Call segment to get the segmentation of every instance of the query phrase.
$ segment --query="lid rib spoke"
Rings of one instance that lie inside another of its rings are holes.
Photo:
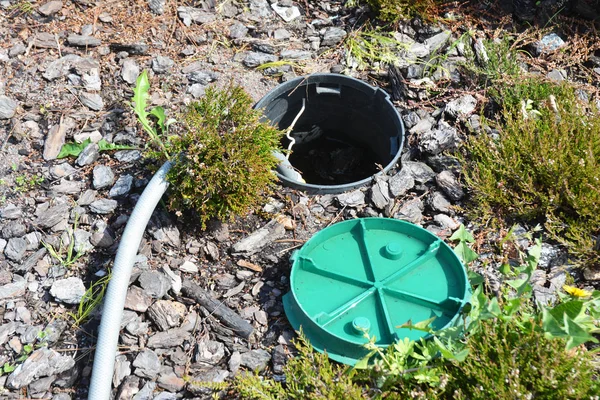
[[[398,339],[398,335],[397,334],[390,316],[385,298],[381,289],[377,289],[379,301],[380,308],[384,315],[387,328],[390,335],[390,339],[394,341]]]
[[[301,266],[307,271],[312,272],[325,277],[334,279],[338,281],[354,285],[363,288],[368,288],[372,286],[371,282],[341,274],[336,272],[324,269],[316,265],[313,259],[308,257],[302,257],[298,258],[302,261]]]
[[[318,323],[322,324],[322,326],[326,326],[333,321],[338,318],[350,309],[355,307],[371,295],[376,289],[372,288],[351,299],[333,311],[329,313],[324,312],[318,315],[316,319]]]
[[[359,244],[362,248],[361,256],[364,253],[363,259],[366,273],[369,280],[374,282],[376,280],[374,268],[372,262],[373,259],[369,249],[369,246],[367,242],[367,234],[368,230],[366,228],[364,220],[360,220],[359,226],[361,227],[360,232],[359,236],[360,236]]]
[[[400,290],[388,288],[384,288],[385,292],[391,296],[416,304],[434,309],[438,311],[449,313],[453,313],[453,310],[448,308],[448,301],[446,300],[440,302],[426,297],[411,293]],[[455,300],[453,297],[449,299]]]
[[[427,261],[435,256],[440,248],[441,241],[437,240],[430,244],[427,250],[422,255],[399,270],[382,280],[382,284],[387,285],[407,274],[423,264]]]

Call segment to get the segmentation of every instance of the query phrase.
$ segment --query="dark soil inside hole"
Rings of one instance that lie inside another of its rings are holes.
[[[301,173],[306,183],[321,185],[339,185],[359,181],[373,175],[379,171],[381,163],[376,154],[366,146],[337,138],[345,136],[337,132],[324,132],[321,136],[307,143],[295,144],[292,148],[289,160],[293,167]],[[282,146],[287,149],[290,141],[286,137],[282,141]]]

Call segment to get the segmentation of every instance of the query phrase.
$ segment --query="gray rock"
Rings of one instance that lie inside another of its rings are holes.
[[[84,47],[96,47],[102,44],[101,40],[97,38],[85,35],[72,34],[67,37],[67,43],[73,46]]]
[[[276,40],[284,40],[289,39],[292,35],[289,31],[283,28],[278,28],[280,29],[276,29],[273,34],[273,38]]]
[[[175,62],[170,58],[165,56],[159,55],[154,59],[152,61],[152,69],[155,73],[160,74],[168,73],[175,64]]]
[[[437,128],[427,132],[422,135],[419,140],[419,148],[422,152],[435,155],[441,153],[442,151],[455,149],[459,141],[458,134],[455,128],[451,126],[442,119],[439,123]]]
[[[420,224],[423,218],[422,212],[424,211],[424,205],[420,198],[414,198],[404,203],[398,211],[398,213],[393,217],[395,218],[408,221],[415,224]]]
[[[115,364],[113,378],[113,387],[119,387],[119,386],[125,377],[131,374],[131,363],[127,359],[127,355],[118,355],[115,360]]]
[[[41,248],[31,255],[20,265],[14,268],[15,272],[24,273],[28,272],[36,266],[38,262],[47,252],[46,248]]]
[[[549,79],[556,82],[561,82],[565,80],[566,78],[566,72],[562,70],[559,70],[555,69],[551,71],[546,75],[548,79]]]
[[[151,381],[148,381],[139,391],[138,393],[133,396],[132,400],[152,400],[153,398],[153,393],[156,388],[156,383]],[[126,398],[130,398],[128,397],[123,397]],[[137,390],[137,386],[136,384],[136,388]]]
[[[388,182],[380,177],[376,177],[375,182],[370,191],[371,196],[371,200],[375,207],[381,210],[385,209],[390,202],[391,201]]]
[[[0,119],[9,119],[13,117],[15,113],[17,106],[17,102],[5,95],[0,95]]]
[[[84,85],[85,90],[92,91],[97,91],[101,90],[102,85],[100,75],[98,69],[92,69],[87,73],[83,74],[82,78]]]
[[[193,71],[188,73],[187,76],[188,80],[204,85],[206,85],[217,80],[219,76],[215,72],[198,70],[199,71]]]
[[[51,16],[55,14],[61,10],[63,6],[63,5],[62,1],[54,1],[54,0],[46,3],[39,7],[38,10],[42,15],[47,16]]]
[[[59,179],[73,174],[77,171],[71,164],[67,162],[63,162],[63,163],[56,165],[52,165],[49,169],[50,176],[54,179]]]
[[[438,186],[451,200],[458,201],[464,197],[464,193],[462,189],[462,185],[458,181],[452,172],[447,170],[443,171],[436,176],[436,182]]]
[[[321,46],[334,46],[338,44],[343,41],[346,36],[347,32],[341,28],[335,27],[328,27],[326,29],[321,42]]]
[[[148,228],[149,233],[157,240],[177,248],[181,245],[180,232],[176,226],[165,212],[158,212],[153,215],[150,221]]]
[[[148,4],[149,7],[152,12],[158,15],[162,15],[163,14],[165,10],[166,0],[147,0]],[[115,387],[117,386],[116,384]]]
[[[25,225],[17,221],[11,221],[6,224],[2,229],[2,238],[7,239],[24,236],[27,231]]]
[[[84,92],[79,95],[79,99],[81,103],[92,110],[96,111],[100,111],[103,109],[104,105],[102,98],[98,93],[92,93]]]
[[[89,165],[95,162],[99,157],[99,146],[95,143],[89,143],[83,150],[79,155],[76,160],[76,164],[80,166],[84,166]]]
[[[436,191],[437,192],[433,192],[428,200],[428,204],[433,210],[448,214],[448,213],[453,214],[452,205],[445,196],[441,193]]]
[[[25,53],[27,48],[26,47],[23,43],[19,41],[20,42],[15,43],[9,50],[8,55],[13,58],[23,54]]]
[[[192,22],[198,24],[203,24],[215,21],[216,19],[216,14],[213,12],[209,12],[198,8],[183,6],[177,7],[178,16],[187,27],[191,26]]]
[[[249,255],[254,254],[273,241],[282,237],[285,235],[285,227],[275,219],[273,219],[263,227],[255,231],[245,238],[236,243],[232,247],[234,254],[244,254]]]
[[[34,250],[38,249],[39,246],[41,241],[42,235],[40,232],[31,232],[27,234],[24,237],[27,242],[27,250]]]
[[[197,98],[203,97],[206,91],[206,86],[202,84],[196,83],[188,87],[189,88],[185,91],[188,93],[192,95],[192,97]]]
[[[68,75],[73,68],[77,73],[82,75],[93,69],[99,70],[99,66],[98,62],[90,58],[83,58],[74,54],[68,54],[52,62],[47,66],[45,71],[42,76],[49,81]]]
[[[223,343],[211,340],[203,340],[198,342],[195,356],[195,361],[201,365],[205,365],[212,366],[217,364],[224,358],[225,354],[225,347]]]
[[[436,51],[441,50],[445,47],[449,40],[451,35],[451,31],[443,31],[425,40],[424,44],[428,49],[430,54]]]
[[[52,400],[72,400],[71,396],[67,393],[63,393],[58,393],[53,395]]]
[[[149,349],[145,349],[140,352],[134,360],[132,365],[136,368],[134,374],[140,377],[144,378],[153,379],[157,376],[160,371],[161,362],[157,354],[153,351]]]
[[[446,230],[450,232],[451,232],[459,228],[460,224],[455,220],[451,217],[448,216],[444,214],[436,214],[434,217],[434,221],[438,223],[442,229]]]
[[[270,352],[262,349],[257,349],[241,354],[241,365],[253,371],[260,371],[264,370],[267,366],[271,358]]]
[[[409,132],[412,134],[420,135],[431,130],[435,121],[433,118],[426,117],[417,121],[410,129]]]
[[[50,289],[50,293],[55,299],[64,303],[71,304],[79,304],[86,290],[84,285],[81,279],[76,277],[71,277],[64,279],[55,281],[52,285]]]
[[[78,198],[77,203],[80,207],[81,206],[89,205],[95,200],[97,192],[93,190],[89,189],[88,189]]]
[[[131,310],[139,312],[146,312],[148,308],[149,308],[153,301],[152,297],[148,294],[141,288],[137,286],[131,286],[128,290],[126,295],[125,308]]]
[[[49,377],[39,378],[28,385],[28,392],[32,394],[38,394],[43,393],[50,389],[51,385],[56,379],[53,375]]]
[[[413,178],[415,182],[422,184],[428,183],[433,180],[436,175],[434,171],[427,165],[421,162],[403,161],[402,164],[402,168],[401,172],[405,170],[407,174],[408,174]]]
[[[147,55],[149,46],[143,43],[110,43],[110,49],[114,52],[125,52],[129,55]]]
[[[247,35],[249,30],[248,29],[245,25],[239,22],[236,22],[230,26],[229,27],[229,37],[232,39],[239,39],[243,38]]]
[[[43,377],[56,375],[72,368],[75,364],[74,359],[67,355],[62,355],[54,350],[43,347],[31,353],[31,354],[24,363],[19,365],[9,376],[6,383],[7,387],[13,389],[19,389],[30,384],[33,381]]]
[[[146,311],[149,319],[156,324],[161,331],[165,331],[171,328],[179,326],[187,310],[185,306],[178,302],[163,300],[158,300]]]
[[[79,194],[83,189],[86,186],[84,182],[78,181],[72,181],[64,179],[61,179],[59,184],[51,186],[50,193],[52,196],[56,196],[60,194]]]
[[[22,260],[25,254],[27,246],[27,241],[23,238],[10,238],[4,250],[4,253],[6,257],[13,261],[18,262]]]
[[[304,50],[283,50],[280,55],[281,58],[287,60],[304,60],[311,59],[312,57],[312,52]]]
[[[114,185],[109,192],[109,197],[117,197],[125,195],[129,193],[131,189],[133,182],[133,176],[129,175],[121,175],[118,179]]]
[[[121,150],[123,151],[118,151],[113,154],[114,158],[118,161],[124,163],[129,163],[137,161],[142,158],[141,157],[141,152],[138,150]]]
[[[154,396],[153,400],[176,400],[178,399],[178,395],[177,394],[164,391],[161,392]]]
[[[389,183],[389,189],[392,196],[396,197],[405,195],[407,192],[415,186],[415,181],[412,174],[410,169],[404,167],[402,170],[390,178]]]
[[[172,392],[178,392],[182,390],[186,383],[184,380],[176,375],[171,367],[163,367],[159,376],[157,380],[158,386],[167,391]]]
[[[65,222],[68,218],[70,208],[69,204],[63,203],[49,208],[39,214],[38,218],[34,220],[33,224],[40,228],[40,229],[51,228],[57,225]]]
[[[269,3],[265,0],[250,0],[250,10],[253,16],[256,20],[260,20],[272,17],[273,13],[269,6]]]
[[[283,374],[283,368],[285,365],[287,358],[286,352],[284,346],[280,344],[274,347],[272,351],[272,360],[273,372],[276,374]]]
[[[176,328],[166,331],[157,333],[149,337],[148,341],[147,346],[151,348],[170,348],[174,347],[181,346],[185,340],[191,339],[191,334],[183,329]]]
[[[365,193],[358,189],[351,192],[341,194],[336,197],[341,206],[353,207],[357,207],[365,204]]]
[[[250,68],[254,68],[266,63],[270,62],[274,62],[278,60],[277,56],[260,52],[250,51],[252,52],[247,52],[242,62],[246,66]]]
[[[297,6],[283,6],[284,1],[280,1],[280,5],[276,3],[272,3],[271,6],[276,13],[286,22],[290,22],[295,19],[302,15],[301,14]]]
[[[158,271],[143,271],[138,280],[140,285],[143,290],[150,296],[154,298],[159,299],[166,295],[171,286],[169,278],[162,273]]]
[[[106,227],[100,230],[93,232],[90,238],[90,242],[93,246],[101,248],[106,248],[110,247],[114,244],[115,240],[115,236],[112,230]]]
[[[113,212],[116,208],[118,204],[116,200],[108,199],[100,199],[91,203],[89,207],[92,212],[99,214],[108,214]]]
[[[0,209],[0,217],[3,219],[17,219],[22,217],[22,210],[18,207],[16,205],[8,203],[4,208]]]
[[[30,42],[32,45],[38,48],[44,48],[59,49],[59,43],[58,36],[51,33],[45,32],[38,32],[33,38]]]
[[[91,233],[85,230],[77,228],[74,232],[74,251],[77,253],[85,253],[93,249],[94,246],[91,244],[90,239],[92,235]]]
[[[94,167],[93,174],[93,187],[96,189],[102,189],[107,187],[113,184],[115,176],[110,167],[102,165],[97,165],[99,166]]]
[[[14,282],[10,283],[0,286],[0,300],[19,297],[23,295],[27,286],[27,281],[18,275],[14,275]]]
[[[489,60],[489,55],[488,57],[487,51],[482,39],[480,38],[474,42],[473,47],[475,52],[476,58],[479,63],[484,66],[488,64]]]
[[[534,298],[537,304],[540,304],[546,306],[551,306],[557,301],[556,294],[556,290],[553,288],[547,288],[540,285],[535,284],[532,285],[533,293]]]
[[[453,118],[463,118],[467,116],[473,112],[476,108],[477,102],[476,98],[469,94],[456,99],[451,101],[446,105],[445,110],[446,114]]]
[[[0,254],[2,254],[7,244],[7,241],[4,239],[0,239]]]
[[[135,84],[138,77],[140,73],[140,69],[137,63],[134,59],[128,58],[124,60],[121,72],[121,76],[124,81],[130,84]]]
[[[565,46],[565,41],[559,36],[555,33],[551,33],[544,36],[541,40],[537,42],[532,44],[533,51],[532,51],[534,58],[542,54],[549,53],[557,50],[560,48]]]

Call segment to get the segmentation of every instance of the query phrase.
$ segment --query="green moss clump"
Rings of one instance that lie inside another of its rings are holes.
[[[475,215],[491,215],[544,223],[551,237],[568,247],[569,251],[585,265],[600,265],[600,253],[594,249],[594,236],[600,234],[600,111],[591,104],[586,104],[579,100],[575,90],[566,84],[557,84],[530,78],[501,89],[495,94],[504,108],[497,121],[486,121],[498,125],[499,133],[496,137],[484,134],[471,138],[467,144],[468,159],[464,159],[466,181],[472,192],[474,203],[472,210]]]
[[[266,123],[260,122],[261,112],[252,108],[252,98],[239,86],[230,86],[223,90],[218,90],[214,87],[207,89],[205,96],[198,102],[191,105],[185,117],[186,132],[170,140],[169,147],[170,154],[179,154],[168,174],[172,194],[167,199],[170,209],[181,210],[187,209],[197,212],[203,226],[213,217],[223,220],[230,219],[237,215],[244,215],[261,204],[275,182],[275,176],[272,171],[278,163],[272,152],[279,148],[281,132]]]
[[[542,332],[536,329],[524,330],[518,327],[515,321],[490,320],[482,322],[482,330],[468,338],[469,355],[463,362],[450,364],[446,367],[445,374],[449,377],[444,398],[477,400],[492,399],[589,399],[600,394],[600,386],[594,375],[594,367],[590,354],[584,348],[579,347],[566,352],[564,340],[545,338]]]

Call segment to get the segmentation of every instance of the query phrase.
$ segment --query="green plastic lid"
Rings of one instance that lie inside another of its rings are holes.
[[[314,235],[303,247],[292,256],[291,291],[284,296],[284,309],[291,324],[297,331],[301,328],[315,349],[326,352],[334,360],[352,365],[366,355],[364,331],[375,337],[377,346],[386,347],[403,338],[414,340],[428,336],[426,332],[400,327],[408,322],[417,323],[435,316],[432,326],[435,330],[452,326],[460,321],[459,316],[463,307],[470,299],[471,291],[464,266],[450,247],[433,234],[413,224],[400,220],[381,218],[367,218],[346,221],[331,226]]]

